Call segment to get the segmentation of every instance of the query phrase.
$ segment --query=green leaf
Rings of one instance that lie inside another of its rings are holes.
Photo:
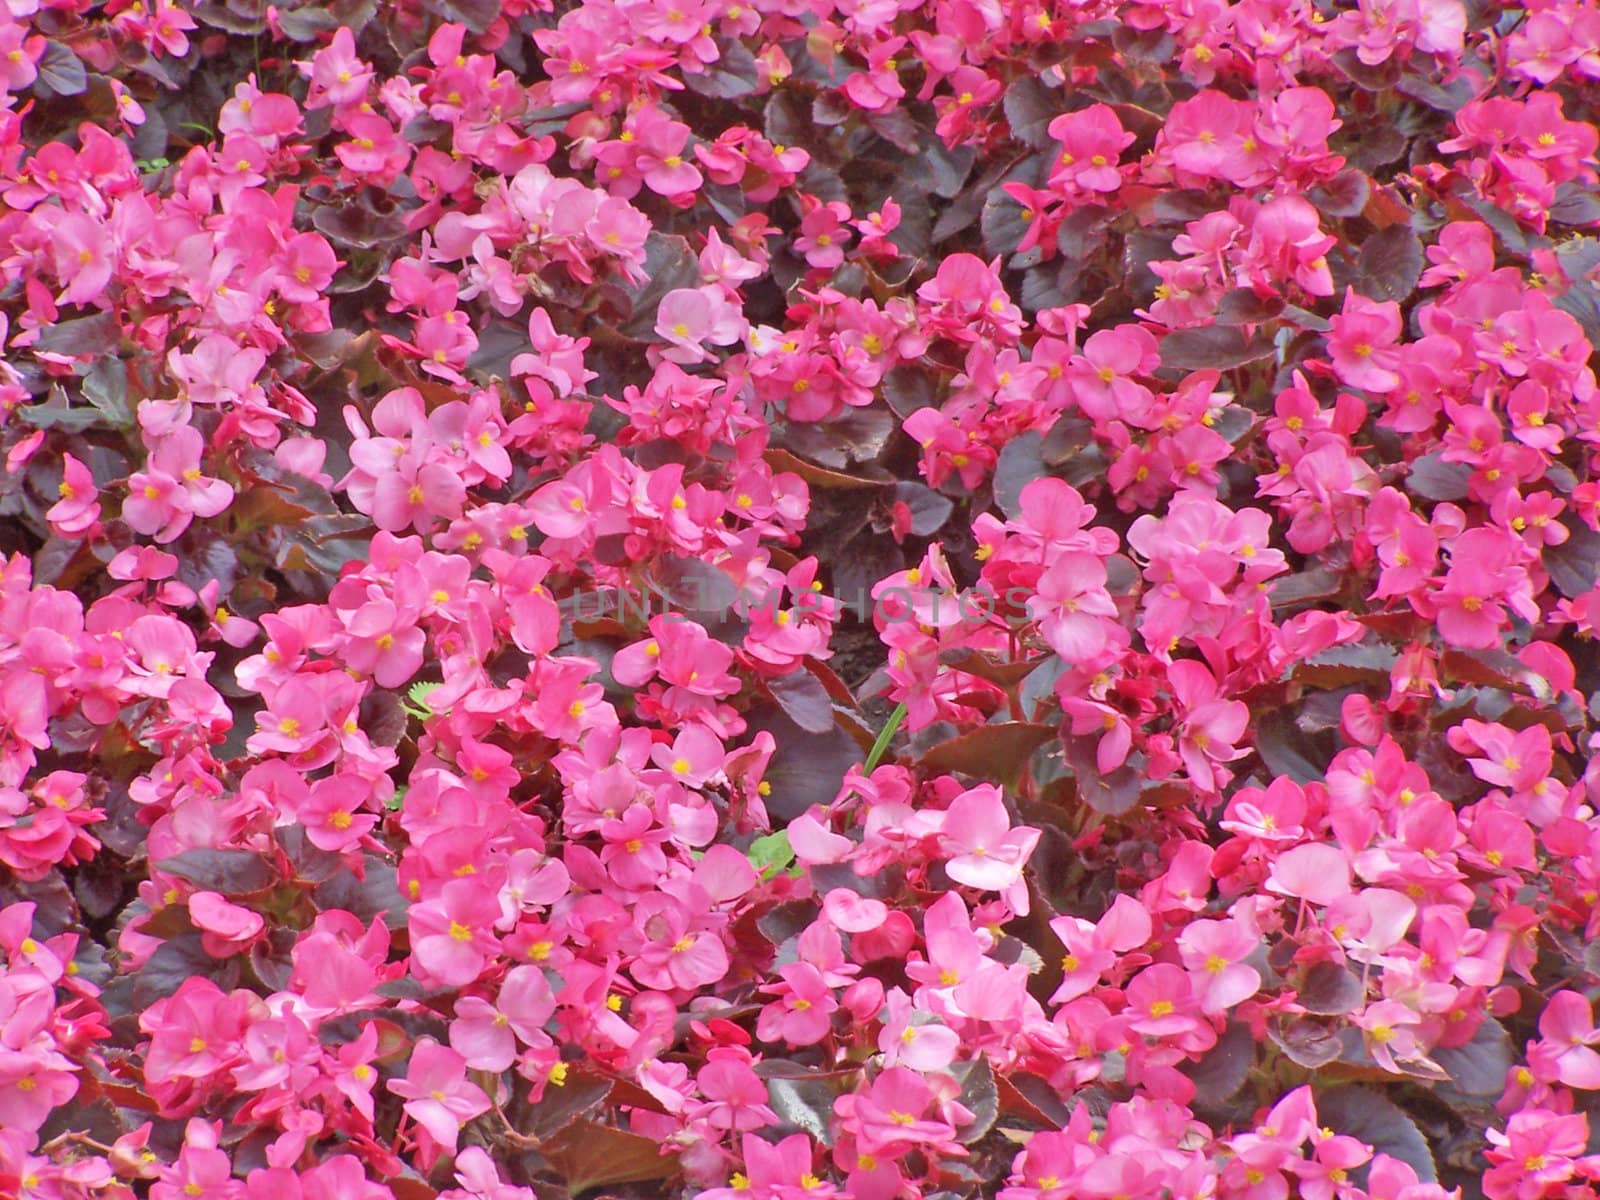
[[[46,403],[21,407],[17,411],[18,417],[28,424],[40,429],[59,429],[68,433],[77,433],[93,426],[106,423],[104,414],[94,407],[68,407],[59,404]]]
[[[746,855],[763,879],[770,878],[790,865],[796,857],[788,839],[786,830],[780,830],[772,834],[756,839],[751,845]]]
[[[406,707],[408,712],[420,719],[426,719],[434,715],[434,711],[427,703],[427,697],[443,685],[439,682],[424,681],[412,684],[407,694],[409,703]]]
[[[832,1145],[832,1115],[835,1092],[821,1078],[774,1078],[768,1080],[769,1104],[784,1126],[804,1131],[824,1145]]]
[[[863,767],[865,773],[870,774],[881,761],[889,745],[908,712],[906,704],[900,703],[891,713],[883,729],[876,738]]]
[[[82,390],[85,397],[112,425],[124,429],[132,429],[136,423],[136,416],[128,398],[128,381],[126,365],[118,358],[102,357],[96,361],[83,379]]]
[[[1346,967],[1330,961],[1323,961],[1310,966],[1295,984],[1298,1003],[1310,1013],[1336,1016],[1351,1012],[1361,1007],[1365,999],[1365,989],[1360,979]]]
[[[90,316],[56,323],[43,330],[34,344],[36,350],[73,357],[91,358],[110,353],[119,346],[121,329],[114,312],[102,312]]]

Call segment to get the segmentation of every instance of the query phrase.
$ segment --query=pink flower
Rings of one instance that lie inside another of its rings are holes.
[[[606,820],[599,830],[606,843],[599,855],[612,879],[623,888],[644,889],[662,877],[667,870],[667,859],[662,847],[668,836],[667,831],[657,825],[651,807],[644,804],[631,804],[619,818]]]
[[[1399,345],[1401,322],[1398,304],[1392,301],[1380,302],[1368,300],[1347,287],[1342,313],[1331,318],[1332,329],[1327,338],[1332,364],[1340,380],[1347,385],[1379,393],[1392,391],[1400,386],[1400,376],[1397,371],[1401,363]]]
[[[1422,1016],[1407,1005],[1397,1000],[1384,1000],[1367,1007],[1354,1021],[1365,1033],[1368,1052],[1385,1070],[1398,1074],[1405,1073],[1395,1060],[1413,1058],[1422,1053],[1422,1045],[1414,1029],[1422,1023]]]
[[[1130,1026],[1135,1032],[1154,1037],[1166,1037],[1187,1033],[1199,1027],[1200,1021],[1194,1014],[1194,992],[1189,974],[1179,967],[1168,963],[1159,963],[1143,969],[1127,986],[1128,1012],[1133,1018]]]
[[[171,543],[184,532],[195,517],[213,517],[225,510],[234,498],[234,488],[221,480],[206,478],[199,467],[205,440],[198,430],[185,424],[154,440],[145,471],[128,476],[129,495],[122,507],[122,518],[137,532],[153,536],[159,544]]]
[[[189,896],[188,905],[191,920],[202,933],[204,949],[215,958],[227,958],[244,950],[265,930],[264,920],[260,914],[248,908],[233,904],[217,893],[209,891],[200,891]]]
[[[447,881],[437,898],[412,907],[408,916],[415,973],[444,987],[463,987],[476,980],[500,947],[492,928],[501,915],[497,896],[472,877]]]
[[[896,1066],[883,1070],[866,1092],[841,1096],[835,1102],[835,1111],[854,1135],[860,1152],[887,1158],[897,1158],[921,1146],[935,1147],[954,1140],[955,1128],[943,1119],[930,1119],[925,1114],[934,1097],[931,1087],[922,1075],[908,1068]]]
[[[375,814],[360,811],[373,790],[368,782],[351,774],[338,773],[312,783],[309,800],[300,805],[297,814],[298,820],[306,829],[308,838],[317,848],[334,853],[345,853],[355,849],[379,822]]]
[[[1530,1049],[1529,1060],[1552,1067],[1558,1080],[1567,1087],[1589,1090],[1600,1088],[1600,1053],[1591,1048],[1600,1043],[1600,1029],[1594,1026],[1590,1002],[1580,993],[1563,989],[1549,998],[1540,1016],[1539,1029],[1542,1040]]]
[[[444,463],[422,459],[411,453],[397,462],[392,470],[378,478],[373,493],[371,516],[377,528],[395,533],[412,527],[422,532],[431,529],[438,518],[453,520],[461,515],[466,495],[465,486],[456,471]]]
[[[696,1087],[707,1100],[687,1114],[692,1121],[705,1121],[714,1128],[732,1131],[758,1129],[777,1122],[778,1118],[767,1105],[768,1092],[766,1083],[753,1071],[748,1053],[736,1047],[716,1047],[707,1052],[707,1060],[695,1076]]]
[[[1351,889],[1351,864],[1346,854],[1335,846],[1319,843],[1308,843],[1286,851],[1274,860],[1265,886],[1270,891],[1319,904],[1329,904],[1348,894]]]
[[[528,1046],[548,1045],[549,1039],[543,1028],[555,1010],[555,999],[541,969],[530,964],[512,967],[502,984],[494,1004],[478,997],[462,997],[457,1000],[450,1030],[450,1043],[471,1069],[499,1072],[508,1069],[516,1059],[518,1043]]]
[[[1073,397],[1085,415],[1097,422],[1121,418],[1126,420],[1143,415],[1152,399],[1149,389],[1134,380],[1134,376],[1147,375],[1159,366],[1159,350],[1154,335],[1137,324],[1096,331],[1087,339],[1081,355],[1073,359],[1068,377]]]
[[[1214,792],[1232,776],[1219,765],[1243,757],[1247,752],[1236,748],[1234,744],[1243,734],[1249,722],[1249,710],[1243,702],[1218,700],[1219,688],[1216,679],[1205,666],[1192,660],[1180,660],[1169,665],[1168,676],[1176,699],[1184,711],[1179,738],[1179,751],[1192,781],[1204,792]]]
[[[97,525],[101,511],[94,479],[88,468],[70,454],[63,454],[63,478],[58,487],[59,501],[46,512],[46,518],[57,536],[68,539],[89,534]]]
[[[277,290],[284,299],[294,303],[316,303],[331,282],[340,263],[326,239],[315,233],[300,233],[289,239],[279,256]]]
[[[730,962],[720,937],[710,930],[693,928],[687,911],[678,902],[662,897],[642,901],[634,916],[649,940],[641,947],[629,971],[645,986],[664,990],[679,989],[690,991],[716,984],[728,973]]]
[[[29,24],[14,20],[0,30],[0,83],[6,92],[17,93],[29,87],[37,77],[37,63],[46,50],[46,39],[40,36],[28,36]]]
[[[1499,530],[1481,527],[1467,530],[1451,545],[1450,566],[1441,587],[1431,598],[1440,635],[1448,644],[1467,649],[1488,649],[1500,646],[1501,632],[1507,623],[1506,610],[1507,602],[1527,619],[1537,619],[1537,607],[1526,599],[1526,576],[1519,564],[1518,543]]]
[[[1088,553],[1068,552],[1052,556],[1052,561],[1037,581],[1035,597],[1030,599],[1029,606],[1040,622],[1040,632],[1053,650],[1070,664],[1076,666],[1096,663],[1111,643],[1119,610],[1106,589],[1107,572],[1103,559]]]
[[[307,99],[307,109],[313,109],[330,105],[343,106],[357,103],[364,99],[373,77],[373,70],[356,55],[353,35],[348,27],[341,26],[336,31],[330,44],[316,52],[309,62],[301,61],[294,64],[312,83]]]
[[[1522,1200],[1535,1200],[1579,1189],[1562,1186],[1576,1174],[1580,1158],[1585,1164],[1585,1177],[1593,1178],[1596,1168],[1593,1157],[1585,1154],[1589,1137],[1588,1118],[1584,1112],[1563,1113],[1537,1108],[1528,1108],[1511,1115],[1504,1132],[1490,1126],[1484,1133],[1490,1145],[1484,1155],[1492,1165],[1483,1178],[1486,1195]]]
[[[1048,125],[1048,134],[1062,145],[1061,152],[1051,165],[1049,179],[1052,186],[1074,188],[1099,193],[1115,192],[1122,183],[1118,165],[1121,154],[1135,139],[1135,135],[1123,129],[1115,111],[1105,104],[1096,104],[1055,118]]]
[[[658,109],[647,109],[644,113],[655,118],[647,120],[644,114],[638,121],[637,150],[634,164],[645,185],[660,195],[672,197],[698,190],[703,180],[701,173],[683,157],[690,133],[689,126],[666,118]]]
[[[1157,153],[1164,151],[1174,166],[1190,174],[1239,182],[1238,176],[1245,157],[1244,143],[1253,122],[1253,106],[1247,102],[1234,100],[1218,91],[1207,90],[1190,99],[1174,105],[1158,137]]]
[[[1029,910],[1025,887],[1020,886],[1023,867],[1040,838],[1040,830],[1024,826],[1012,827],[998,787],[986,784],[964,791],[951,802],[941,825],[941,852],[949,856],[945,865],[949,878],[967,886],[1002,893],[1020,916]]]
[[[761,991],[779,997],[762,1009],[757,1021],[757,1036],[766,1041],[782,1041],[796,1047],[815,1044],[826,1036],[831,1025],[831,1015],[838,1007],[837,998],[817,967],[808,962],[796,962],[778,969],[778,982],[762,986]]]
[[[938,1072],[946,1069],[959,1052],[961,1040],[954,1030],[938,1022],[932,1014],[916,1010],[910,997],[901,989],[895,988],[887,995],[888,1017],[879,1035],[877,1046],[883,1054],[886,1066],[902,1065],[921,1072]]]
[[[1261,986],[1260,973],[1240,961],[1253,952],[1260,943],[1260,936],[1236,917],[1221,921],[1196,921],[1186,926],[1179,940],[1179,948],[1185,966],[1190,971],[1196,997],[1203,1012],[1209,1016],[1217,1015],[1254,995]]]
[[[117,262],[117,248],[107,227],[81,213],[69,212],[57,219],[51,232],[52,246],[56,259],[57,276],[65,287],[58,300],[79,306],[106,296]]]
[[[831,270],[844,262],[844,250],[851,236],[847,223],[851,216],[849,206],[840,200],[813,204],[802,220],[799,237],[795,240],[794,249],[804,256],[808,265],[816,269]]]
[[[1052,918],[1050,927],[1067,949],[1061,964],[1063,979],[1050,1000],[1056,1004],[1066,1003],[1092,990],[1123,955],[1146,946],[1153,932],[1151,917],[1143,905],[1129,896],[1119,895],[1099,921],[1093,925],[1081,918],[1067,916]]]
[[[461,1055],[430,1038],[423,1038],[413,1050],[405,1079],[390,1080],[387,1085],[389,1091],[405,1100],[404,1109],[437,1142],[451,1152],[455,1149],[462,1124],[488,1111],[491,1102],[482,1090],[465,1079],[466,1065]]]
[[[867,70],[852,74],[846,79],[842,91],[856,107],[869,112],[886,112],[894,109],[906,93],[898,75],[899,63],[896,56],[907,41],[902,37],[892,37],[877,41],[867,52]]]
[[[669,348],[660,352],[661,356],[670,361],[686,365],[711,360],[714,356],[704,348],[704,343],[722,346],[735,344],[743,338],[748,326],[739,307],[729,301],[724,289],[716,284],[695,289],[675,289],[664,296],[657,310],[656,333],[669,343]]]

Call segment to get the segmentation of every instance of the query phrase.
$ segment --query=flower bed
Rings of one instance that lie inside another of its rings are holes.
[[[1600,758],[1600,586],[1599,238],[1600,11],[1589,2],[1032,0],[326,0],[10,0],[0,30],[0,1194],[38,1200],[559,1200],[576,1196],[718,1200],[1402,1200],[1591,1197],[1600,1178]]]

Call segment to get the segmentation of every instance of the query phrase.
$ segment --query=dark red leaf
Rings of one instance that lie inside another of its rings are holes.
[[[1364,241],[1356,262],[1353,285],[1358,292],[1378,301],[1403,301],[1414,291],[1424,266],[1423,248],[1419,238],[1407,226],[1395,225],[1373,234]]]
[[[277,877],[269,864],[253,851],[224,849],[193,849],[154,864],[153,869],[158,872],[183,878],[201,889],[236,896],[262,891],[274,883]]]
[[[950,772],[978,776],[1001,774],[1017,769],[1034,751],[1058,737],[1056,726],[1021,722],[1004,722],[985,726],[937,745],[923,754],[918,765],[925,771],[940,773]]]
[[[1271,339],[1258,336],[1247,341],[1237,328],[1219,325],[1171,332],[1162,339],[1160,347],[1162,365],[1168,368],[1188,371],[1209,369],[1227,370],[1266,358],[1274,353]]]
[[[679,1172],[676,1156],[666,1152],[666,1147],[655,1139],[623,1131],[602,1123],[581,1119],[573,1122],[540,1148],[543,1156],[562,1175],[569,1191],[575,1195],[592,1188],[627,1182],[649,1182],[669,1179]]]

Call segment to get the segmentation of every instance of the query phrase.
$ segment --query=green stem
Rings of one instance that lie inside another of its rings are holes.
[[[899,703],[891,713],[885,725],[876,738],[864,765],[864,771],[870,774],[882,760],[890,742],[907,714],[907,709],[905,703]]]

